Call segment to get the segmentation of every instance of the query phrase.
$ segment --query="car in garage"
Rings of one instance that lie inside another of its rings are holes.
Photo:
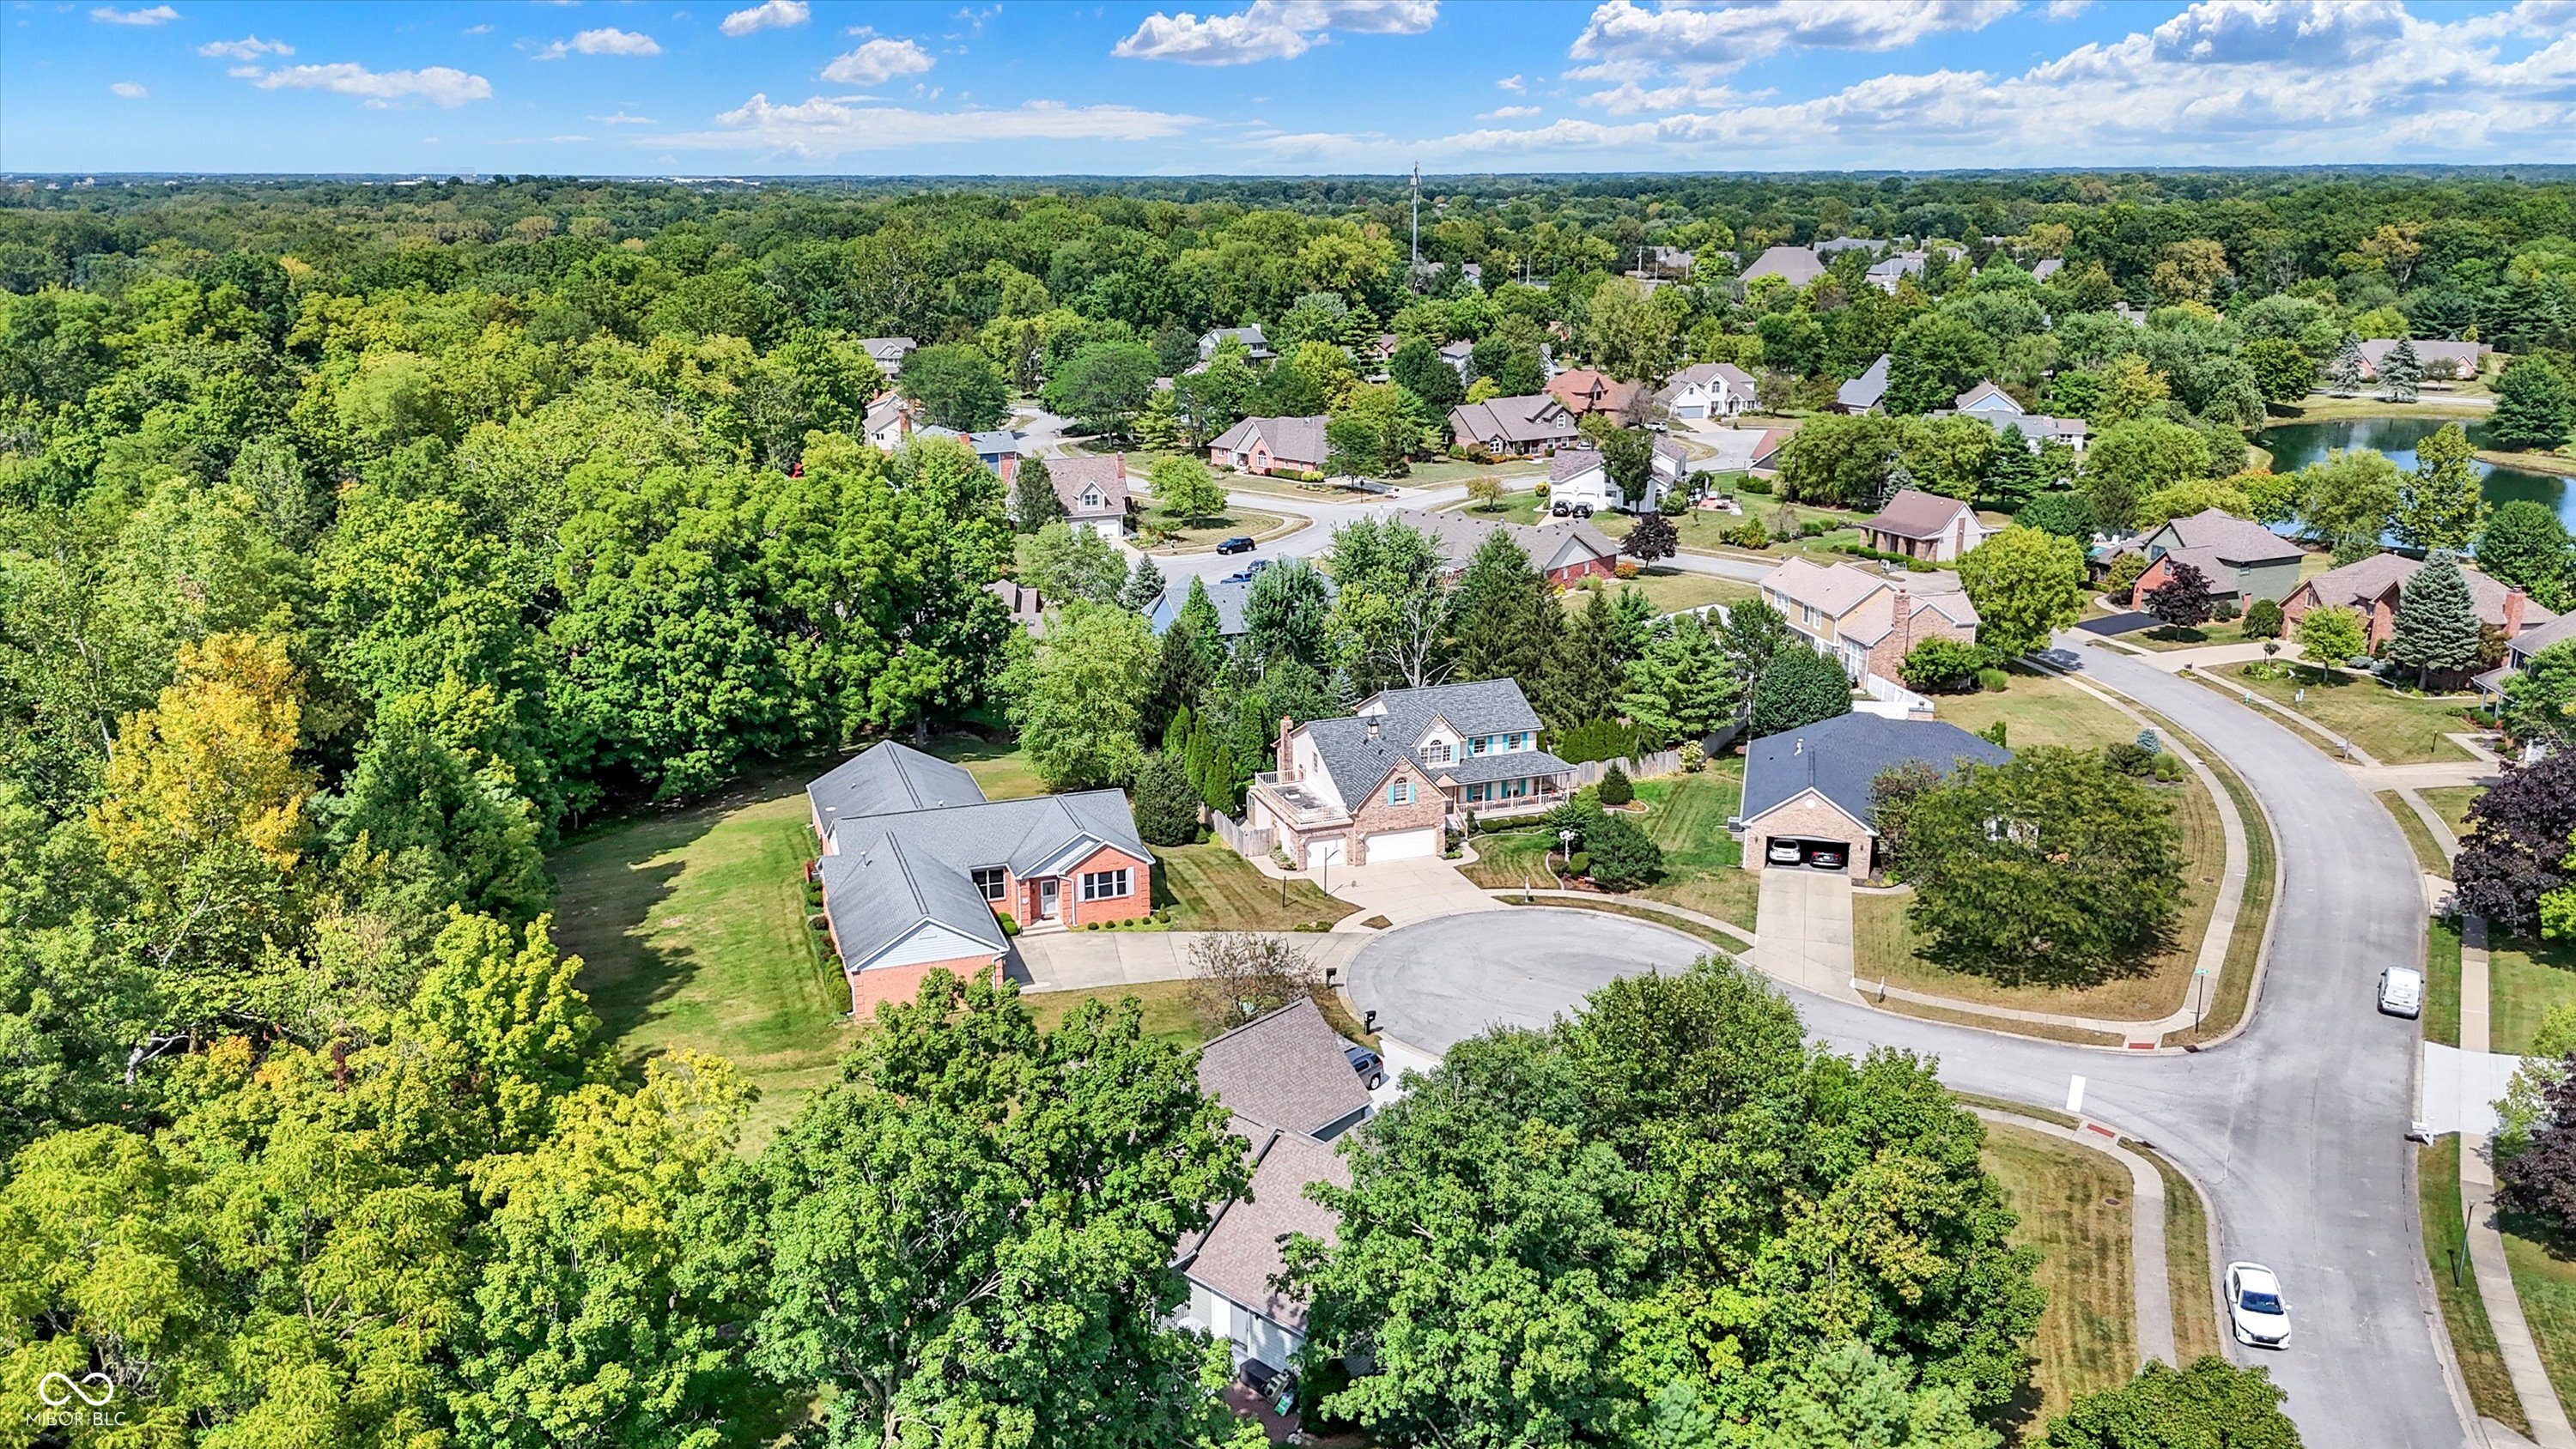
[[[1774,838],[1767,846],[1765,857],[1767,864],[1794,865],[1800,864],[1803,858],[1802,844],[1794,840]]]
[[[1848,867],[1848,846],[1841,842],[1811,842],[1805,850],[1805,863],[1814,868],[1828,870],[1842,870]]]
[[[2231,1328],[2238,1341],[2249,1346],[2284,1347],[2291,1339],[2291,1325],[2277,1276],[2267,1267],[2247,1260],[2227,1263],[2223,1281]]]
[[[2424,998],[2424,977],[2418,969],[2403,966],[2385,969],[2379,978],[2378,1008],[2382,1013],[2411,1019],[2420,1017]]]

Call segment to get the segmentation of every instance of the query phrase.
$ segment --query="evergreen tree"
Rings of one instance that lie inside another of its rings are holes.
[[[1982,483],[1982,492],[1992,506],[2005,511],[2017,511],[2038,497],[2048,482],[2041,460],[2017,424],[2005,428],[1989,458]]]
[[[1462,682],[1509,678],[1518,681],[1526,693],[1543,695],[1546,670],[1555,653],[1563,618],[1545,578],[1536,571],[1519,545],[1499,528],[1489,535],[1471,558],[1451,596],[1451,633],[1455,641],[1456,663],[1452,677]]]
[[[1220,619],[1200,579],[1194,578],[1184,605],[1159,642],[1152,685],[1141,722],[1146,737],[1158,736],[1185,710],[1199,706],[1225,657]]]
[[[1182,766],[1171,754],[1159,751],[1148,756],[1140,768],[1133,789],[1134,818],[1141,838],[1148,844],[1171,846],[1189,844],[1197,837],[1199,799]]]
[[[1762,672],[1752,694],[1751,732],[1758,739],[1850,712],[1851,684],[1838,663],[1805,647],[1788,647],[1777,651]]]
[[[1275,563],[1255,576],[1244,603],[1245,645],[1254,661],[1264,665],[1291,657],[1312,667],[1320,664],[1324,655],[1331,595],[1323,575],[1303,558],[1289,558]]]
[[[1567,618],[1547,674],[1545,692],[1534,703],[1543,717],[1559,729],[1615,716],[1630,654],[1627,631],[1609,594],[1596,591],[1587,599],[1584,608]]]
[[[2364,379],[2366,367],[2357,335],[2346,331],[2334,356],[2326,368],[2325,376],[2331,390],[2340,395],[2350,395],[2359,389]]]
[[[1140,552],[1126,581],[1121,587],[1117,601],[1121,606],[1140,613],[1149,611],[1154,603],[1165,591],[1166,580],[1151,555]]]
[[[1012,489],[1010,513],[1015,526],[1023,533],[1035,533],[1048,522],[1066,520],[1068,512],[1054,487],[1046,461],[1041,456],[1022,459]]]
[[[1626,690],[1620,706],[1650,742],[1662,745],[1705,737],[1737,720],[1750,682],[1725,649],[1721,636],[1693,614],[1673,619],[1626,668]],[[1750,603],[1737,605],[1734,613],[1752,607]]]
[[[2561,611],[2569,606],[2570,591],[2571,539],[2553,509],[2532,499],[2516,499],[2495,508],[2477,542],[2476,558],[2479,569],[2500,582],[2520,587],[2545,607]]]
[[[2428,550],[2465,551],[2479,535],[2487,510],[2474,460],[2474,450],[2459,422],[2449,423],[2418,444],[2416,468],[2401,482],[2399,504],[2392,521],[2401,542]]]
[[[2402,588],[2394,620],[2390,654],[2395,661],[2416,669],[2421,683],[2434,672],[2466,673],[2477,665],[2482,634],[2471,591],[2454,555],[2436,550]]]
[[[2383,356],[2378,367],[2383,397],[2386,401],[2410,403],[2417,400],[2424,372],[2420,356],[2409,338],[2400,338]]]
[[[2487,427],[2490,438],[2500,447],[2540,451],[2555,450],[2567,441],[2571,425],[2571,405],[2566,380],[2546,358],[2526,355],[2505,368],[2496,383],[2496,404]]]

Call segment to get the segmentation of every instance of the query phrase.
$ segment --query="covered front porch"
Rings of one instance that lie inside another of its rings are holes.
[[[1494,820],[1541,814],[1569,800],[1573,792],[1570,775],[1559,774],[1464,784],[1444,782],[1442,788],[1454,820],[1473,813],[1479,820]]]

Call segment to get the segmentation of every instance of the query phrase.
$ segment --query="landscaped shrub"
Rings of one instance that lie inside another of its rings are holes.
[[[1773,483],[1769,480],[1747,474],[1739,485],[1739,491],[1757,495],[1770,495],[1773,491]]]
[[[1640,571],[1639,565],[1634,559],[1622,558],[1615,563],[1614,570],[1617,577],[1623,580],[1635,579]]]
[[[1697,740],[1683,742],[1678,751],[1680,765],[1684,772],[1695,774],[1703,771],[1706,763],[1706,752]]]
[[[1756,551],[1767,549],[1771,541],[1767,530],[1759,519],[1749,518],[1720,532],[1719,540],[1722,544]]]
[[[2234,622],[2239,616],[2240,610],[2237,601],[2232,598],[2224,598],[2214,602],[2212,616],[2218,622]]]
[[[1602,816],[1592,829],[1586,843],[1587,873],[1595,883],[1609,890],[1622,891],[1646,884],[1661,874],[1663,863],[1661,849],[1627,816],[1614,814]]]
[[[2147,777],[2154,772],[2156,755],[2134,743],[2118,742],[2103,747],[2104,760],[2114,770],[2124,775],[2135,778]]]
[[[1567,860],[1566,873],[1570,876],[1578,879],[1588,875],[1590,868],[1590,856],[1585,852],[1577,851]]]
[[[2244,610],[2244,632],[2249,638],[2258,639],[2279,638],[2283,632],[2285,620],[2280,604],[2274,600],[2259,598],[2252,601]]]
[[[1950,692],[1967,689],[1975,683],[1979,672],[1989,664],[1987,653],[1973,643],[1935,636],[1915,644],[1900,661],[1899,675],[1908,687],[1926,693]]]
[[[1989,667],[1978,670],[1976,678],[1980,690],[2001,692],[2009,687],[2009,676],[2000,668]]]
[[[1607,767],[1599,784],[1598,798],[1604,808],[1622,807],[1634,801],[1633,784],[1623,768],[1614,761]]]
[[[1558,733],[1547,747],[1570,764],[1630,758],[1637,752],[1638,738],[1634,727],[1619,720],[1593,720],[1576,724]]]

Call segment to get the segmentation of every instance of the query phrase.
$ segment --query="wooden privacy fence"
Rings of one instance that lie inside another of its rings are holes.
[[[1673,748],[1636,755],[1617,762],[1633,780],[1677,773],[1683,768],[1679,748]],[[1597,784],[1607,771],[1609,760],[1575,763],[1572,767],[1572,784],[1574,788]],[[1705,756],[1715,758],[1742,733],[1742,726],[1736,723],[1706,737],[1700,742]]]
[[[1274,848],[1275,832],[1268,828],[1256,828],[1241,824],[1222,812],[1205,811],[1214,834],[1238,854],[1248,858],[1269,855]]]

